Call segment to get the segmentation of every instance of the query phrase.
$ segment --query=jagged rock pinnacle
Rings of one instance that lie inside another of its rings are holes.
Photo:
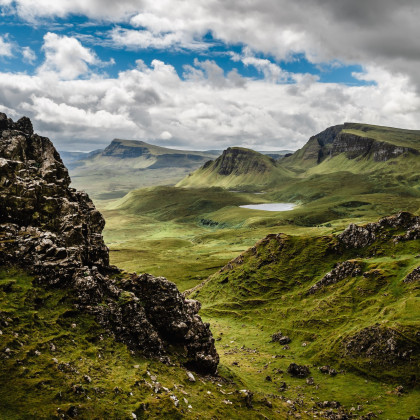
[[[208,324],[203,323],[197,313],[200,307],[198,302],[186,299],[180,294],[175,285],[164,278],[147,275],[125,275],[116,268],[109,265],[109,253],[102,236],[105,221],[86,193],[70,188],[70,177],[58,153],[49,139],[33,133],[31,121],[26,116],[15,122],[0,112],[0,265],[20,266],[36,275],[38,283],[46,287],[61,287],[72,291],[77,309],[94,314],[98,321],[131,349],[141,351],[147,355],[165,357],[169,344],[181,344],[186,348],[187,367],[205,373],[216,373],[219,359]]]

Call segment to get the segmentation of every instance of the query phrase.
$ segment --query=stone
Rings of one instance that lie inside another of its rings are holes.
[[[291,363],[288,368],[287,371],[290,375],[295,377],[302,378],[309,376],[310,372],[309,368],[308,367],[303,365],[299,365],[295,363]]]
[[[291,339],[287,336],[283,335],[281,331],[278,331],[278,332],[272,335],[271,340],[273,342],[277,342],[282,345],[286,345],[290,343],[291,341]]]
[[[381,365],[395,364],[402,361],[409,361],[414,352],[419,350],[415,342],[409,338],[403,333],[395,329],[376,324],[365,328],[348,337],[344,338],[342,342],[344,356],[355,358],[358,357],[368,358]]]
[[[317,403],[317,406],[321,408],[332,408],[336,409],[342,406],[341,405],[338,401],[322,401]]]
[[[362,248],[367,246],[373,244],[379,235],[384,238],[391,238],[393,234],[392,230],[402,229],[406,232],[394,237],[395,242],[407,240],[414,240],[420,238],[420,216],[414,216],[407,212],[400,212],[393,216],[386,217],[381,219],[377,222],[367,224],[363,226],[359,226],[351,223],[341,234],[337,236],[340,245],[346,248]]]
[[[325,374],[329,374],[331,376],[335,376],[337,375],[337,371],[333,368],[327,365],[319,367],[320,372]]]
[[[138,351],[148,356],[167,360],[168,349],[173,346],[186,348],[186,367],[207,374],[216,374],[219,359],[208,323],[203,323],[198,313],[200,305],[197,301],[185,299],[173,283],[164,278],[148,275],[124,275],[115,267],[109,265],[109,252],[101,236],[105,221],[86,193],[77,191],[70,187],[70,177],[58,153],[49,139],[35,134],[29,119],[25,117],[15,123],[0,112],[0,265],[29,267],[38,284],[46,288],[58,287],[73,291],[76,309],[94,315],[99,323],[113,334],[117,340],[126,344],[131,351]],[[119,279],[110,277],[120,272]]]
[[[329,285],[334,284],[348,277],[354,277],[362,274],[362,270],[361,265],[359,262],[353,260],[349,260],[338,264],[320,280],[316,283],[305,293],[308,295],[313,294]]]
[[[308,377],[306,380],[306,384],[310,385],[314,385],[315,384],[314,379],[313,377]]]
[[[420,280],[420,266],[418,267],[417,267],[407,275],[403,281],[405,283],[412,283],[416,282]]]
[[[188,380],[191,382],[196,382],[196,380],[194,376],[191,372],[187,372]]]

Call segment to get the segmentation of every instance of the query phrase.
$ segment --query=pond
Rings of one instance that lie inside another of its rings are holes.
[[[243,205],[238,207],[256,210],[269,211],[288,211],[293,209],[296,205],[292,203],[267,203],[263,204],[261,204]]]

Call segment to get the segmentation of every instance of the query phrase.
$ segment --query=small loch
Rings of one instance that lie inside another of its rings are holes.
[[[261,204],[243,205],[238,207],[249,209],[267,211],[277,212],[282,211],[287,211],[291,210],[296,207],[296,205],[292,203],[264,203],[266,204]]]

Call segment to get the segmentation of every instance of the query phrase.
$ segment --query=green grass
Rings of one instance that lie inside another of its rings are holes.
[[[270,157],[252,150],[238,147],[226,149],[220,157],[213,161],[209,162],[186,177],[176,184],[177,187],[198,188],[205,188],[209,186],[246,191],[261,191],[261,189],[270,188],[282,181],[287,180],[290,176],[289,171],[282,168]],[[227,175],[223,172],[233,170]]]
[[[420,160],[415,156],[402,156],[384,163],[364,159],[348,159],[340,155],[316,165],[294,160],[292,165],[264,176],[225,180],[202,177],[199,189],[162,187],[138,189],[115,202],[104,201],[120,196],[126,183],[124,171],[113,179],[106,179],[106,171],[98,172],[91,185],[94,197],[107,222],[104,237],[110,249],[111,262],[128,271],[146,272],[167,277],[183,291],[210,280],[194,295],[203,303],[202,318],[210,323],[221,359],[219,380],[201,378],[194,384],[187,382],[186,371],[175,362],[175,366],[167,366],[131,353],[105,333],[90,316],[74,313],[71,301],[71,291],[45,290],[32,285],[31,278],[19,271],[0,272],[0,320],[11,319],[7,326],[1,325],[0,418],[55,418],[58,407],[65,411],[72,405],[78,407],[82,418],[129,418],[133,411],[140,418],[280,418],[287,418],[290,407],[287,400],[295,402],[303,418],[313,418],[313,408],[317,401],[338,400],[348,410],[355,408],[355,415],[360,416],[373,412],[381,419],[399,419],[420,414],[420,389],[409,380],[413,373],[420,377],[418,352],[411,363],[386,366],[372,359],[343,357],[342,339],[376,323],[400,331],[408,341],[418,342],[419,316],[419,285],[400,282],[419,262],[420,240],[397,243],[385,241],[364,250],[347,250],[341,254],[329,245],[336,243],[331,234],[339,232],[350,223],[366,223],[401,210],[420,212]],[[378,276],[348,278],[313,295],[305,296],[304,292],[331,270],[335,263],[356,258],[368,270],[377,270]],[[363,125],[350,124],[354,133],[398,145],[418,148],[419,132]],[[297,206],[293,211],[273,213],[239,208],[241,204],[275,202],[295,202]],[[309,366],[316,385],[307,385],[305,380],[293,378],[285,371],[292,361]],[[150,381],[147,370],[180,399],[180,408],[175,408],[167,393],[154,394],[143,381]],[[271,335],[279,330],[291,337],[290,350],[270,341]],[[235,190],[238,185],[264,194],[238,193],[219,188],[207,188],[210,181]],[[255,395],[254,409],[247,409],[240,389],[250,389]],[[322,374],[317,367],[327,363],[341,372],[335,378]],[[273,237],[256,245],[256,253],[248,248],[272,232],[283,234],[280,241]],[[218,271],[242,252],[245,262]],[[75,368],[77,372],[58,370],[54,358]],[[398,396],[393,390],[403,383],[406,391]],[[134,184],[144,174],[140,171],[130,179]],[[75,394],[73,386],[81,384],[85,391]],[[92,384],[84,382],[83,375],[92,377]],[[287,383],[286,391],[278,389],[283,381]],[[50,342],[55,343],[56,351],[51,351]],[[144,172],[146,182],[152,173]],[[183,396],[193,408],[189,410]]]
[[[244,386],[227,365],[221,364],[220,369],[222,376],[218,378],[206,378],[195,374],[196,382],[192,383],[188,380],[186,372],[174,358],[172,367],[132,353],[123,345],[117,342],[98,325],[92,317],[74,310],[70,291],[54,289],[48,291],[32,284],[32,278],[23,272],[11,268],[0,270],[0,358],[0,418],[5,420],[26,419],[53,419],[76,408],[78,412],[77,418],[90,419],[132,419],[131,413],[136,413],[137,418],[191,418],[237,419],[241,418],[260,419],[272,415],[285,416],[286,404],[276,397],[269,397],[274,407],[270,408],[265,403],[267,395],[260,391],[256,391],[253,409],[246,408],[243,396],[239,391]],[[148,386],[152,383],[151,376],[156,376],[155,381],[169,390],[162,389],[157,393]],[[180,402],[177,409],[171,399],[171,395],[176,395]],[[233,404],[224,404],[227,399]]]
[[[354,123],[348,123],[343,131],[349,133],[358,135],[362,137],[368,137],[380,141],[393,144],[398,146],[409,147],[420,150],[420,130],[408,130],[396,128]]]
[[[340,175],[339,180],[323,178],[330,186],[331,194],[307,203],[305,195],[313,192],[318,183],[297,189],[305,199],[294,211],[273,213],[238,208],[229,201],[238,198],[254,198],[262,202],[284,197],[281,192],[267,192],[263,195],[241,194],[217,190],[193,190],[161,189],[138,190],[124,203],[104,212],[107,222],[105,238],[111,249],[111,261],[131,271],[149,271],[156,275],[163,275],[176,282],[181,291],[195,286],[268,233],[281,232],[289,235],[287,251],[276,259],[276,264],[261,264],[261,258],[250,259],[245,265],[215,276],[195,295],[203,304],[202,315],[212,326],[213,333],[220,339],[217,343],[223,365],[246,387],[264,393],[271,393],[293,399],[300,393],[305,401],[337,399],[347,408],[363,406],[359,415],[373,411],[391,419],[407,418],[417,412],[418,389],[410,389],[400,397],[392,391],[404,381],[407,370],[404,366],[388,370],[384,376],[378,366],[372,370],[366,362],[359,360],[342,362],[339,355],[338,339],[376,322],[395,328],[418,328],[418,290],[412,285],[402,285],[401,280],[416,264],[420,246],[418,241],[398,245],[382,244],[382,255],[365,259],[357,252],[349,252],[339,256],[325,251],[332,238],[324,235],[344,229],[349,223],[374,221],[381,215],[388,215],[394,210],[416,210],[420,207],[418,199],[389,193],[370,192],[372,185],[363,185],[353,173],[345,172],[347,178]],[[386,284],[359,277],[331,286],[328,290],[306,299],[299,295],[332,268],[335,262],[349,258],[360,258],[371,269],[381,269],[385,274]],[[291,361],[309,365],[318,389],[288,375],[273,373],[273,369],[286,370]],[[290,350],[281,350],[282,346],[269,342],[271,335],[279,329],[293,338]],[[320,373],[317,367],[327,362],[345,372],[333,378]],[[190,206],[195,200],[206,196],[210,203],[203,206]],[[288,382],[288,390],[280,393],[277,388],[282,380]],[[163,200],[168,191],[168,208],[162,209],[159,200]],[[213,226],[200,224],[202,218],[216,222]],[[217,210],[210,201],[223,197]],[[261,251],[269,260],[273,250]],[[348,179],[343,190],[338,190],[343,179]],[[274,382],[265,381],[267,375],[274,377]],[[185,208],[196,209],[186,216]],[[403,402],[402,412],[397,402]]]
[[[284,370],[291,361],[316,367],[327,363],[344,372],[333,378],[320,374],[316,368],[311,370],[315,379],[322,384],[322,392],[316,392],[307,387],[301,392],[326,399],[336,399],[347,406],[362,404],[369,410],[382,410],[385,418],[400,419],[419,412],[418,399],[420,390],[410,382],[410,376],[420,376],[419,331],[420,297],[418,284],[404,284],[402,280],[408,272],[419,265],[418,255],[420,240],[395,244],[391,241],[377,243],[366,249],[337,252],[333,250],[333,237],[298,237],[283,235],[281,239],[272,237],[257,244],[255,250],[251,249],[243,254],[243,262],[234,262],[209,278],[203,287],[192,295],[203,303],[202,312],[212,325],[223,324],[232,336],[223,338],[228,343],[234,341],[237,348],[243,346],[257,348],[261,356],[250,362],[241,351],[233,353],[235,358],[241,358],[238,375],[258,387],[267,387],[260,372],[270,372],[264,367],[270,360],[271,356],[279,352],[285,356],[272,366]],[[413,355],[411,362],[400,362],[393,365],[383,365],[382,360],[344,357],[342,339],[376,323],[400,331],[408,340],[413,342],[417,351]],[[333,268],[335,262],[355,258],[365,265],[365,271],[378,270],[383,274],[380,278],[360,276],[349,278],[327,287],[314,295],[305,296],[304,292]],[[279,330],[291,337],[290,350],[281,350],[282,346],[275,343],[269,343],[271,335]],[[405,404],[393,406],[397,400],[390,392],[399,384],[405,384],[407,392]],[[375,249],[377,257],[370,257]]]

